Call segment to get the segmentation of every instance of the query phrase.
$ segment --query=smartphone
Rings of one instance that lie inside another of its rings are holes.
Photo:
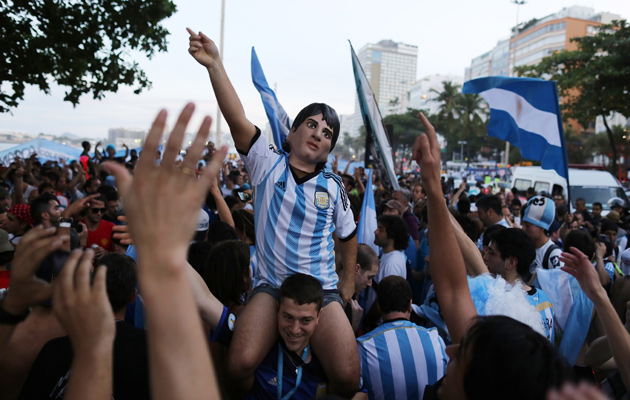
[[[70,240],[65,241],[62,246],[62,247],[57,250],[44,259],[37,271],[36,276],[46,281],[51,282],[59,275],[65,264],[70,254]],[[71,224],[69,220],[62,219],[57,229],[56,236],[66,235],[70,236],[70,230]]]
[[[252,197],[251,194],[250,194],[246,192],[238,192],[239,199],[244,202],[246,202],[250,201]]]

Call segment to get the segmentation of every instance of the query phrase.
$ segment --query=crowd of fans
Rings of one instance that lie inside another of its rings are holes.
[[[242,159],[226,161],[226,152],[207,140],[212,119],[205,117],[192,144],[182,152],[182,140],[195,106],[189,104],[182,111],[162,151],[160,147],[167,117],[164,110],[157,115],[140,155],[130,150],[118,159],[110,146],[104,154],[85,143],[81,160],[40,163],[36,156],[17,160],[0,170],[0,389],[0,399],[286,398],[419,399],[590,399],[625,398],[630,382],[630,323],[626,318],[630,295],[625,274],[630,271],[627,204],[613,197],[607,216],[598,202],[588,210],[583,199],[576,199],[573,213],[560,192],[547,196],[533,191],[472,194],[464,183],[456,189],[441,177],[440,148],[433,128],[423,114],[418,115],[427,133],[419,136],[413,150],[421,176],[401,175],[398,190],[388,191],[375,173],[370,183],[362,167],[338,171],[336,158],[328,168],[324,165],[340,133],[336,111],[319,102],[300,111],[281,150],[269,146],[259,129],[248,121],[211,40],[190,30],[190,54],[206,69]],[[574,281],[593,304],[593,315],[582,316],[588,329],[573,358],[564,354],[562,340],[572,333],[556,320],[562,307],[538,279],[546,271],[555,271]],[[373,188],[377,212],[372,241],[357,244],[357,231],[367,187]]]

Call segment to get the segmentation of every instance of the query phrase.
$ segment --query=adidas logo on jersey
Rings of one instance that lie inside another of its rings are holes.
[[[272,386],[277,386],[277,377],[273,377],[273,378],[267,381],[268,384]]]
[[[279,181],[274,185],[279,188],[283,191],[286,191],[286,183],[282,181]]]

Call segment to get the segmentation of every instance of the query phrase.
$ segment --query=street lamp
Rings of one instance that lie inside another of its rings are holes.
[[[460,144],[460,160],[462,161],[464,160],[463,153],[463,146],[467,144],[467,141],[458,141],[458,144]]]

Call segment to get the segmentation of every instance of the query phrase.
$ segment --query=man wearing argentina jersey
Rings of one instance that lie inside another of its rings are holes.
[[[426,386],[435,384],[444,375],[448,361],[443,340],[439,336],[436,328],[427,330],[409,321],[412,301],[412,293],[410,285],[404,278],[397,276],[389,276],[381,281],[377,290],[379,306],[382,312],[383,324],[367,334],[357,339],[361,364],[361,372],[367,396],[358,395],[354,398],[385,399],[422,399]]]
[[[235,144],[246,167],[255,190],[256,268],[255,287],[248,304],[238,318],[228,357],[228,371],[242,383],[245,391],[253,384],[255,370],[277,340],[277,299],[279,288],[286,277],[299,273],[311,275],[321,282],[325,295],[320,321],[311,341],[314,354],[318,356],[336,394],[351,396],[358,390],[360,376],[358,356],[351,327],[341,306],[353,296],[355,269],[347,267],[339,278],[335,270],[335,243],[333,233],[339,238],[338,247],[344,265],[355,265],[357,248],[356,227],[348,199],[340,178],[325,168],[328,155],[333,148],[339,135],[339,118],[332,108],[322,103],[314,103],[306,107],[297,115],[281,149],[272,149],[260,132],[247,118],[237,94],[227,75],[214,42],[200,32],[196,33],[189,29],[190,37],[189,53],[207,69],[220,109],[228,124]]]
[[[534,244],[522,230],[517,228],[510,228],[499,231],[491,237],[488,249],[483,258],[489,272],[501,276],[509,283],[514,284],[518,281],[527,294],[527,300],[539,311],[546,338],[554,343],[554,315],[553,306],[547,294],[540,289],[524,284],[524,277],[528,276],[529,268],[535,256]]]

